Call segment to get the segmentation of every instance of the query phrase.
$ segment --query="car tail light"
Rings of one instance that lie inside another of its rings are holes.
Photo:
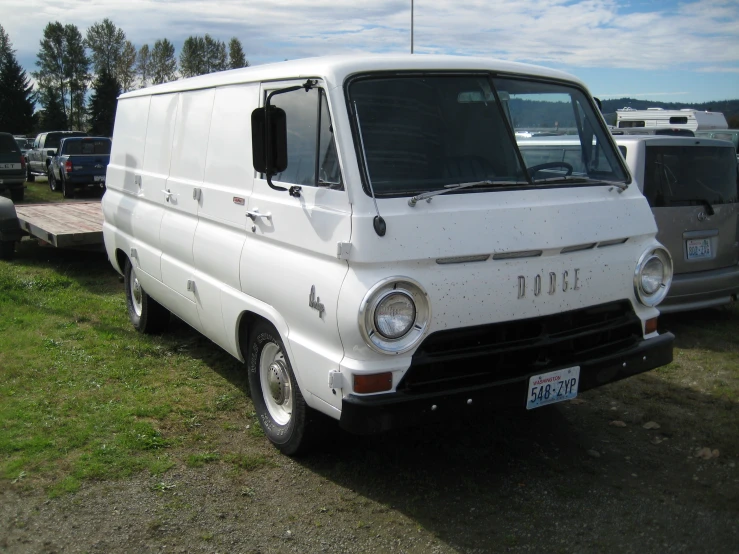
[[[71,160],[67,160],[65,163],[65,172],[67,173],[71,173],[73,168],[72,169],[72,164]]]
[[[20,158],[21,168],[23,170],[25,170],[26,164],[24,156],[21,154]]]

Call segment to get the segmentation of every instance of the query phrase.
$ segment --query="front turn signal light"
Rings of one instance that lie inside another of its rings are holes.
[[[361,375],[354,375],[354,384],[353,388],[354,392],[362,394],[374,393],[387,391],[392,389],[392,372],[384,372],[384,373]]]

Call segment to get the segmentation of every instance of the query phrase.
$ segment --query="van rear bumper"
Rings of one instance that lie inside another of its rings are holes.
[[[668,313],[713,307],[729,303],[735,300],[739,294],[739,265],[715,270],[678,274],[674,276],[670,291],[665,299],[658,307],[661,313]]]
[[[444,420],[482,408],[501,407],[519,407],[525,410],[529,379],[535,372],[517,378],[468,388],[424,394],[413,394],[406,391],[368,396],[349,395],[343,399],[340,426],[348,431],[360,434],[370,434],[407,426]],[[591,389],[666,365],[672,361],[674,335],[668,332],[653,338],[643,340],[627,350],[602,358],[571,364],[580,366],[580,377],[579,392]]]

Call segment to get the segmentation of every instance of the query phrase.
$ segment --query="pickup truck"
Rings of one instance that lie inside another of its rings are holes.
[[[104,190],[107,167],[110,159],[111,141],[108,137],[92,137],[87,136],[63,138],[55,155],[51,157],[48,169],[48,181],[51,191],[61,190],[65,198],[73,198],[77,188],[92,187]]]
[[[72,131],[52,131],[38,134],[34,140],[33,145],[26,153],[26,178],[28,182],[35,182],[35,176],[48,176],[48,167],[52,156],[54,156],[60,144],[61,139],[66,137],[83,136],[88,136],[86,132]]]

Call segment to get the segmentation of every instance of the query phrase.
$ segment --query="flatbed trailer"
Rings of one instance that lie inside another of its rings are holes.
[[[81,248],[88,249],[103,248],[103,215],[100,201],[80,201],[76,202],[46,203],[42,204],[23,204],[15,206],[18,221],[22,230],[29,235],[55,247],[66,248]]]

